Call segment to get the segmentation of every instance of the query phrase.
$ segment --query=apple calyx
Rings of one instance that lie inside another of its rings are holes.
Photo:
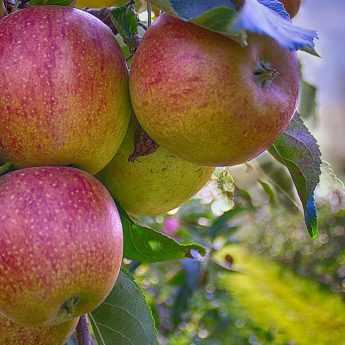
[[[135,140],[134,149],[131,155],[129,156],[128,161],[133,163],[136,159],[140,157],[149,155],[153,153],[157,150],[159,146],[158,145],[142,128],[138,123],[135,132]]]
[[[78,296],[73,296],[64,302],[61,306],[59,310],[57,315],[57,319],[58,323],[60,323],[71,319],[75,317],[76,313],[76,310],[80,303],[80,297]]]
[[[263,60],[260,60],[257,64],[254,73],[255,80],[259,86],[263,88],[271,86],[272,83],[274,79],[280,75],[280,74],[270,63]]]

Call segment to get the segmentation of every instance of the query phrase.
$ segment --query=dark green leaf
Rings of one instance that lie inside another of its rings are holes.
[[[138,26],[138,19],[133,8],[127,5],[112,9],[111,14],[112,14],[111,19],[113,24],[119,33],[131,52],[134,53],[136,49],[138,44],[137,40]]]
[[[187,310],[192,297],[198,288],[203,273],[201,263],[200,261],[192,259],[186,259],[182,261],[182,266],[185,278],[184,283],[178,290],[176,295],[174,301],[172,308],[172,321],[176,328],[183,320],[183,315]]]
[[[65,6],[69,6],[74,1],[72,0],[30,0],[29,3],[29,4],[34,6],[43,5],[52,5]]]
[[[317,90],[315,86],[303,80],[302,79],[301,86],[301,93],[299,107],[299,112],[302,118],[307,119],[315,119],[316,115],[316,102]]]
[[[321,172],[321,154],[316,140],[305,125],[297,112],[291,121],[288,128],[276,141],[272,146],[269,151],[276,159],[287,167],[290,173],[298,193],[303,205],[306,224],[309,232],[312,238],[316,238],[318,234],[317,213],[314,196],[314,192],[319,180]]]
[[[140,288],[136,284],[130,275],[122,271],[116,284],[113,290],[104,303],[99,307],[90,315],[90,319],[98,345],[158,345],[157,336],[151,311]]]
[[[13,167],[12,163],[5,163],[1,165],[0,166],[0,176],[4,174],[5,174],[13,169]]]
[[[244,209],[239,207],[236,207],[226,212],[221,216],[217,218],[216,219],[210,227],[209,230],[209,234],[212,239],[214,239],[218,236],[222,234],[227,234],[235,232],[238,228],[229,225],[228,222],[233,218],[244,211]]]
[[[314,40],[318,37],[315,32],[297,27],[292,24],[280,1],[276,0],[243,0],[243,4],[239,11],[236,5],[237,1],[231,0],[205,0],[201,1],[193,0],[151,0],[154,4],[169,14],[176,16],[222,34],[239,41],[243,45],[247,44],[247,32],[251,32],[266,35],[273,38],[283,46],[290,50],[295,50],[302,49],[313,54],[317,55],[314,46]]]
[[[124,234],[124,256],[129,259],[136,260],[143,262],[157,262],[169,260],[173,260],[185,258],[191,256],[191,251],[194,250],[198,252],[203,256],[206,250],[201,246],[195,243],[187,244],[182,244],[162,233],[154,230],[150,228],[141,226],[135,223],[129,217],[124,210],[120,209],[122,223]]]
[[[295,211],[296,207],[295,199],[294,186],[290,175],[288,169],[275,160],[271,159],[264,159],[266,158],[272,158],[267,155],[262,159],[258,159],[260,167],[263,171],[270,182],[274,187],[277,194],[278,201],[282,204],[290,211]],[[298,205],[297,208],[299,210]]]

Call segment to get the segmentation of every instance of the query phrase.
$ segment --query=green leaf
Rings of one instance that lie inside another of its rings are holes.
[[[69,6],[74,1],[72,0],[30,0],[29,3],[29,4],[34,6],[45,5],[52,5],[65,6]]]
[[[126,5],[112,9],[111,14],[111,19],[113,24],[119,33],[131,52],[134,53],[136,49],[138,44],[137,40],[138,28],[138,19],[136,15],[135,10],[130,6]]]
[[[249,192],[244,189],[240,188],[237,185],[235,188],[234,198],[235,202],[236,205],[240,205],[242,207],[248,208],[248,210],[253,211],[255,210],[255,206],[253,202],[252,198]]]
[[[123,271],[121,271],[117,283],[105,302],[89,315],[91,323],[98,345],[158,345],[157,336],[153,317],[150,309],[141,290],[134,281],[131,276]]]
[[[174,326],[177,327],[183,320],[183,315],[187,310],[193,296],[199,287],[200,281],[203,273],[202,266],[201,262],[197,260],[191,259],[186,259],[182,261],[182,269],[184,273],[185,280],[178,290],[173,303],[171,311],[171,316]]]
[[[272,185],[266,181],[259,179],[258,182],[261,186],[264,191],[267,195],[271,206],[276,206],[277,204],[277,200],[275,191]]]
[[[315,119],[316,115],[316,107],[317,109],[316,102],[317,90],[315,86],[303,80],[302,79],[301,86],[301,93],[299,105],[299,112],[302,118],[307,119]]]
[[[291,121],[287,129],[276,141],[272,146],[269,151],[278,161],[287,167],[289,171],[296,188],[304,209],[305,221],[309,232],[312,238],[316,238],[318,234],[317,213],[314,196],[314,192],[319,180],[321,172],[321,154],[316,140],[312,135],[304,124],[297,112]]]
[[[317,37],[317,32],[300,28],[292,24],[280,1],[276,0],[243,0],[243,4],[239,10],[237,5],[238,1],[232,0],[205,0],[201,1],[195,0],[152,0],[152,3],[169,14],[179,17],[184,20],[189,21],[208,29],[220,33],[238,41],[243,45],[247,45],[247,34],[250,32],[268,36],[276,40],[280,44],[290,50],[297,50],[302,49],[312,54],[316,55],[314,41]]]
[[[0,166],[0,176],[5,174],[13,169],[13,164],[8,162],[9,163],[5,163],[1,165]]]
[[[203,255],[205,254],[205,249],[198,244],[194,243],[186,244],[182,244],[162,233],[154,230],[150,228],[141,226],[137,224],[131,219],[122,208],[120,212],[124,235],[124,257],[133,260],[150,263],[171,260],[182,259],[191,256],[191,251],[194,250]]]
[[[225,233],[227,234],[235,232],[239,228],[232,226],[228,225],[229,220],[230,220],[235,217],[239,214],[243,212],[245,209],[240,207],[236,207],[232,209],[224,213],[224,214],[217,218],[215,220],[209,229],[209,236],[214,240],[216,237],[221,235]]]

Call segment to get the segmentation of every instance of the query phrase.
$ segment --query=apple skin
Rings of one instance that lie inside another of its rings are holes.
[[[97,179],[87,173],[74,168],[62,167],[44,167],[42,168],[29,168],[12,172],[0,177],[0,206],[1,210],[0,247],[0,313],[16,323],[29,326],[58,324],[91,311],[105,299],[113,287],[119,273],[123,252],[122,226],[115,203],[106,189]]]
[[[139,157],[134,161],[128,161],[129,156],[133,153],[135,140],[136,121],[131,121],[128,132],[118,152],[110,163],[96,176],[101,180],[111,193],[117,202],[128,212],[134,215],[159,215],[177,207],[191,197],[201,189],[211,177],[214,168],[201,167],[181,159],[172,154],[164,148],[160,147],[153,153],[146,156]]]
[[[300,8],[301,4],[301,0],[281,0],[286,10],[289,14],[291,18],[295,17],[297,14]]]
[[[94,16],[79,10],[67,7],[49,6],[42,6],[20,10],[0,20],[0,160],[9,161],[18,167],[53,165],[72,165],[93,173],[100,171],[114,156],[122,141],[126,132],[130,115],[130,109],[128,89],[128,72],[120,50],[110,29]]]
[[[77,325],[78,319],[72,320],[55,326],[47,327],[37,326],[39,327],[23,327],[1,316],[0,317],[0,345],[64,345],[73,332]]]
[[[298,97],[300,76],[296,54],[281,47],[269,37],[250,35],[248,39],[248,47],[242,47],[237,43],[221,35],[167,15],[161,15],[156,22],[146,33],[132,63],[130,77],[130,91],[134,110],[140,123],[145,130],[157,143],[183,159],[205,166],[224,166],[240,164],[254,158],[268,148],[287,126],[295,111]]]
[[[129,0],[77,0],[75,6],[79,8],[101,8],[117,6],[123,6],[127,4]],[[145,1],[146,0],[136,0],[136,9],[140,11],[144,9]]]

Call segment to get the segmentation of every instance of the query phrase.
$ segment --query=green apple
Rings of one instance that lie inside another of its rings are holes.
[[[0,177],[0,207],[1,211],[0,246],[0,314],[19,324],[29,326],[58,324],[89,312],[103,302],[113,287],[120,269],[123,249],[122,228],[118,212],[113,200],[109,193],[99,181],[87,173],[74,168],[62,167],[44,167],[40,168],[29,168],[12,172]]]
[[[130,109],[128,90],[128,71],[120,49],[110,29],[94,16],[79,10],[68,7],[48,6],[38,6],[18,11],[2,19],[0,25],[0,161],[11,161],[17,167],[52,165],[72,165],[94,173],[102,169],[114,156],[125,135],[129,121]]]
[[[130,76],[130,91],[134,110],[140,123],[147,133],[160,145],[183,159],[205,166],[225,166],[243,163],[255,157],[267,149],[286,128],[295,111],[298,97],[300,76],[296,54],[287,50],[267,36],[249,35],[247,47],[243,47],[234,41],[219,34],[171,16],[161,15],[155,23],[146,33],[142,42],[133,59]]]
[[[25,327],[17,324],[1,316],[0,317],[0,345],[64,345],[76,327],[78,319],[72,320],[55,326],[45,327],[40,326],[36,327]]]
[[[124,141],[116,155],[111,162],[98,176],[121,206],[130,213],[136,215],[158,215],[177,207],[192,196],[201,189],[210,178],[214,168],[201,167],[181,159],[177,157],[162,147],[160,147],[153,153],[146,156],[138,157],[133,161],[129,161],[129,158],[134,151],[136,123],[133,119],[130,125],[129,129]]]

